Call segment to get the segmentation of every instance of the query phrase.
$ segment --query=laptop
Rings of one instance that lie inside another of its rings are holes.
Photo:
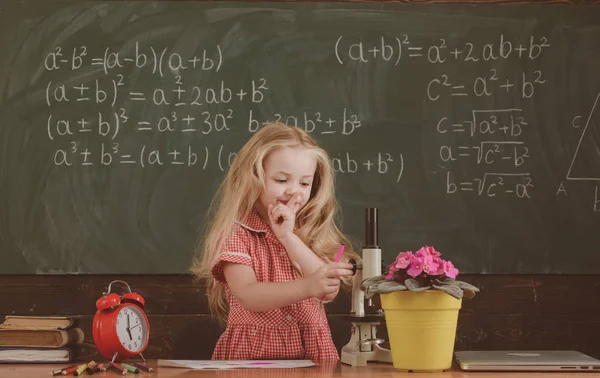
[[[600,372],[600,360],[577,351],[553,350],[546,350],[542,351],[532,350],[519,350],[509,351],[505,350],[503,351],[456,351],[455,356],[460,368],[467,371],[595,371]]]

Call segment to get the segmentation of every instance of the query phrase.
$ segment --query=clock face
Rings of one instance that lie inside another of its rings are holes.
[[[117,315],[116,324],[117,335],[124,348],[131,352],[138,352],[145,346],[148,336],[148,330],[145,316],[140,308],[133,306],[124,306]]]

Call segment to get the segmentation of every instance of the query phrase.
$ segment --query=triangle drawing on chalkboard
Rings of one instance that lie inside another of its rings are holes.
[[[566,177],[567,180],[590,181],[600,181],[600,103],[599,105],[600,93],[595,100],[577,146]]]

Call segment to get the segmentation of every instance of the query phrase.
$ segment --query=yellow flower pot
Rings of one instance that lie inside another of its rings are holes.
[[[444,292],[437,290],[428,290],[423,292],[398,291],[380,295],[386,321],[393,365],[396,369],[404,371],[423,372],[441,371],[451,369],[459,310],[463,299],[457,299]]]

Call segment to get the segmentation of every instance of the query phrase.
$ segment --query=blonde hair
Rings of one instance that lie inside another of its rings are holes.
[[[310,196],[307,203],[296,215],[297,228],[296,233],[307,246],[318,256],[325,261],[333,261],[339,245],[344,243],[346,247],[341,261],[348,261],[351,257],[359,263],[360,259],[352,246],[351,240],[339,230],[335,223],[340,207],[334,195],[334,173],[328,154],[304,130],[281,123],[269,123],[253,135],[240,150],[235,157],[210,206],[205,224],[205,234],[203,242],[198,243],[195,260],[192,269],[194,276],[205,283],[209,306],[212,314],[220,321],[224,321],[228,310],[223,285],[211,277],[211,268],[218,260],[224,241],[233,230],[236,221],[243,221],[252,211],[264,187],[264,172],[263,163],[269,154],[278,149],[300,147],[313,151],[317,160],[317,165]],[[351,279],[346,277],[342,281],[344,287],[349,288]]]

